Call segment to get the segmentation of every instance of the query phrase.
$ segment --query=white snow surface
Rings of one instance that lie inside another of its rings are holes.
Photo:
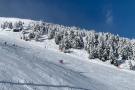
[[[107,64],[105,63],[99,62],[99,60],[91,60],[87,59],[88,55],[87,54],[84,50],[71,50],[74,51],[70,54],[63,53],[58,50],[58,46],[54,44],[54,40],[45,40],[44,42],[28,41],[24,41],[19,38],[20,37],[20,33],[13,32],[0,30],[0,86],[1,90],[81,90],[80,87],[83,90],[135,90],[134,84],[135,82],[135,72],[121,69],[115,67]],[[58,60],[64,60],[64,64],[60,64]],[[8,42],[5,46],[4,42]],[[67,87],[62,87],[62,86],[66,86]],[[44,38],[47,36],[43,36]],[[12,45],[15,44],[15,46]],[[52,87],[55,86],[57,87]],[[76,88],[71,88],[74,87]]]

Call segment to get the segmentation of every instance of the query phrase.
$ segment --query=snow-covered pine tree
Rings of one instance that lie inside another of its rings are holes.
[[[115,64],[113,65],[117,66],[119,65],[118,58],[119,60],[118,48],[119,50],[119,37],[114,35],[110,35],[112,36],[109,36],[109,42],[108,40],[110,49],[109,57],[111,64]]]
[[[98,58],[98,49],[94,47],[92,49],[91,45],[90,48],[88,52],[89,54],[89,59],[93,59]]]
[[[49,30],[48,37],[48,39],[53,39],[55,36],[55,30]]]
[[[131,61],[132,60],[128,60],[129,69],[132,70],[134,69],[134,67]]]
[[[135,60],[135,42],[133,40],[132,43],[132,47],[133,55],[132,59]]]
[[[88,48],[89,58],[92,59],[99,58],[98,55],[98,35],[97,37],[96,33],[91,33],[89,37],[88,35]]]
[[[121,54],[122,57],[122,60],[128,60],[132,59],[133,55],[133,51],[131,45],[131,43],[129,43],[124,45],[123,46],[123,47],[121,51],[122,56]]]
[[[8,21],[4,22],[1,24],[1,28],[4,29],[8,28],[8,22],[6,22]]]
[[[73,43],[72,48],[78,49],[80,49],[84,48],[84,44],[83,39],[81,36],[75,36],[72,43],[72,45]]]
[[[23,24],[25,24],[21,21],[17,21],[19,22],[15,22],[13,26],[14,29],[18,29],[22,30],[23,28]]]
[[[34,31],[34,35],[35,37],[34,36],[35,41],[39,41],[38,40],[40,36],[40,31],[36,31],[35,33]]]
[[[55,42],[58,46],[63,38],[64,32],[57,32],[55,36]]]
[[[63,51],[64,52],[66,50],[71,48],[71,43],[69,41],[68,36],[64,36],[64,37],[61,42],[59,46],[59,50]]]
[[[13,29],[13,25],[12,22],[9,22],[8,28],[11,29]]]

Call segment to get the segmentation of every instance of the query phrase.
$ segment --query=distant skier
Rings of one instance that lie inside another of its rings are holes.
[[[64,64],[63,60],[59,60],[59,63]]]
[[[4,42],[4,45],[7,45],[7,42]]]

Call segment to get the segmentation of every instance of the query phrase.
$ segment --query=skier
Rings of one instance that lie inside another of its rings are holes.
[[[59,63],[64,64],[63,61],[64,60],[59,60]]]
[[[7,45],[7,42],[4,42],[4,45]]]

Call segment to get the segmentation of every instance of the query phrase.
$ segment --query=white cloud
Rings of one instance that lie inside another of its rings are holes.
[[[106,23],[110,25],[114,24],[113,23],[113,19],[112,10],[108,10],[106,14]]]

